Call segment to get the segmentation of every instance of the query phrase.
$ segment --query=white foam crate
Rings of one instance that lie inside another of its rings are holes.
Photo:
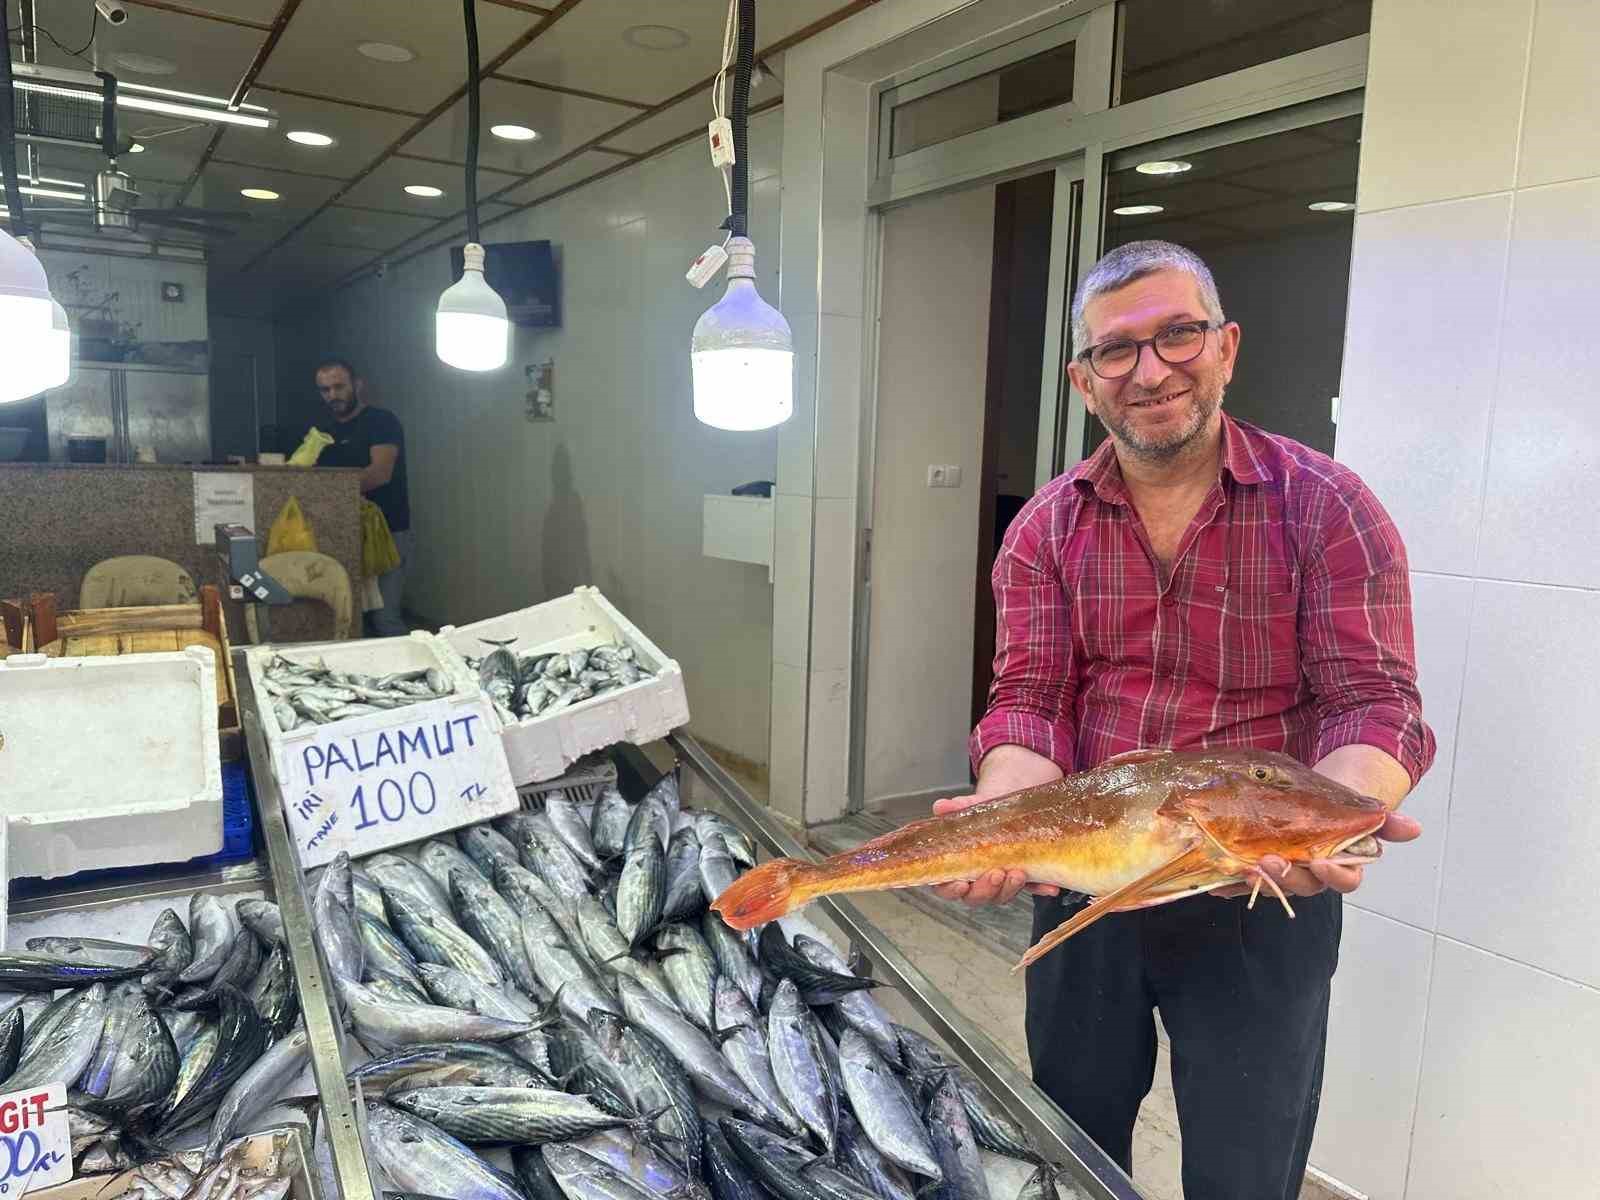
[[[80,658],[52,658],[37,654],[13,655],[0,661],[0,804],[9,826],[9,876],[55,878],[89,870],[185,861],[220,851],[224,839],[222,786],[218,746],[216,657],[209,649],[193,647],[183,651]]]
[[[585,754],[621,742],[640,744],[655,740],[688,722],[689,714],[681,667],[666,655],[594,587],[578,587],[572,593],[538,605],[460,627],[444,626],[439,634],[460,656],[479,658],[494,648],[486,643],[515,640],[510,647],[518,656],[592,647],[618,641],[634,649],[637,662],[652,674],[648,679],[595,696],[554,713],[521,719],[503,728],[502,739],[514,781],[519,787],[554,779]]]
[[[265,665],[275,657],[307,665],[324,665],[332,671],[381,676],[393,673],[436,668],[445,672],[456,689],[450,698],[473,699],[483,695],[476,677],[444,639],[424,631],[413,631],[406,637],[366,639],[336,642],[257,646],[246,651],[246,664],[263,730],[275,764],[280,745],[309,735],[319,727],[305,722],[286,732],[279,725],[264,682]]]

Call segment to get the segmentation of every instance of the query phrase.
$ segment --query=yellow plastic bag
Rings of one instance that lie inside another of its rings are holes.
[[[318,547],[313,529],[301,510],[296,497],[291,495],[270,528],[267,549],[269,555],[290,551],[316,551]]]
[[[361,505],[362,558],[362,575],[368,578],[376,578],[401,566],[400,554],[381,508],[369,500],[362,500]]]
[[[287,461],[288,465],[303,466],[314,466],[323,450],[336,440],[330,435],[313,426],[307,433],[301,444],[289,457]]]

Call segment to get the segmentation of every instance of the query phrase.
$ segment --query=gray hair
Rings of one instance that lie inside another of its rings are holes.
[[[1205,262],[1191,250],[1171,242],[1156,240],[1141,240],[1125,244],[1106,253],[1091,268],[1080,283],[1073,300],[1071,311],[1073,355],[1080,353],[1089,345],[1089,332],[1084,314],[1087,303],[1100,295],[1118,290],[1137,280],[1161,270],[1179,270],[1195,279],[1208,320],[1220,325],[1226,321],[1214,279]]]

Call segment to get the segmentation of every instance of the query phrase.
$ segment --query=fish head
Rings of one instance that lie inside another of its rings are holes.
[[[1204,751],[1190,756],[1173,778],[1170,796],[1162,811],[1188,818],[1233,857],[1252,864],[1267,854],[1302,863],[1353,851],[1352,857],[1376,858],[1379,852],[1375,834],[1387,818],[1388,810],[1379,800],[1364,795],[1308,768],[1285,753],[1250,750]]]

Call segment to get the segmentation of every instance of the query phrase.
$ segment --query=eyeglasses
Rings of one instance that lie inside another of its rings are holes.
[[[1092,346],[1076,355],[1079,360],[1087,363],[1093,372],[1102,379],[1113,380],[1124,378],[1135,370],[1144,347],[1149,346],[1160,360],[1170,365],[1179,365],[1193,360],[1203,352],[1207,331],[1220,328],[1220,324],[1208,322],[1186,322],[1168,326],[1149,339],[1115,339]]]

